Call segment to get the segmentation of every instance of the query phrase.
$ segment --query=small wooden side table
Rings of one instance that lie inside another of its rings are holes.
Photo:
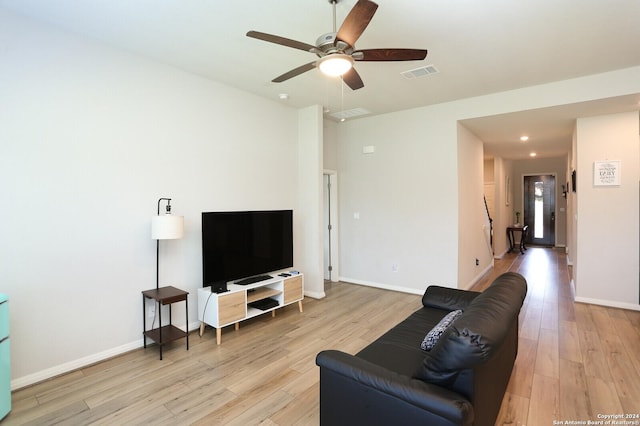
[[[523,226],[511,226],[507,227],[507,234],[509,242],[509,248],[508,253],[510,253],[514,250],[515,246],[515,239],[514,232],[520,232],[521,236],[519,244],[520,253],[524,254],[527,249],[525,245],[525,239],[527,236],[528,228],[528,224]]]
[[[168,343],[184,337],[186,338],[186,349],[189,350],[188,317],[188,302],[187,298],[188,292],[179,289],[171,286],[148,290],[142,292],[143,312],[143,337],[145,349],[147,343],[146,339],[147,337],[159,344],[160,360],[163,358],[163,346]],[[171,303],[185,301],[185,331],[182,330],[172,325],[171,310]],[[146,330],[145,299],[154,299],[156,304],[156,311],[159,318],[159,326],[150,330]],[[162,326],[162,306],[169,304],[169,324]]]

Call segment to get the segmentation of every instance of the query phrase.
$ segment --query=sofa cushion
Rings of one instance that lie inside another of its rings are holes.
[[[463,312],[462,310],[456,310],[449,313],[434,327],[429,331],[423,340],[421,344],[421,349],[426,351],[430,351],[435,345],[437,343],[441,336],[451,325]]]
[[[422,303],[425,308],[433,308],[447,310],[445,311],[463,310],[481,293],[479,292],[456,289],[446,287],[431,285],[426,290],[422,298]]]
[[[431,329],[450,311],[443,310],[422,308],[417,310],[404,320],[395,326],[357,353],[357,357],[364,359],[370,362],[381,366],[391,371],[411,377],[418,366],[422,364],[425,353],[419,346],[424,337],[425,331]]]
[[[499,347],[510,329],[517,320],[518,315],[526,294],[527,288],[525,278],[516,273],[508,272],[497,278],[492,285],[474,299],[464,311],[462,315],[456,319],[455,323],[445,331],[441,337],[439,344],[434,347],[432,351],[427,352],[422,364],[414,374],[414,377],[433,383],[446,386],[450,386],[455,380],[460,370],[474,367],[488,360]]]

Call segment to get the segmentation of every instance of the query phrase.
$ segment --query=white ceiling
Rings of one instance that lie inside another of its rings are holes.
[[[285,102],[294,107],[322,104],[330,113],[359,108],[378,114],[572,78],[640,65],[640,0],[376,0],[380,7],[357,44],[358,49],[403,47],[429,49],[425,61],[376,63],[355,63],[366,87],[355,91],[313,70],[282,83],[271,83],[271,79],[291,69],[316,59],[312,54],[246,37],[248,30],[265,32],[313,44],[321,34],[332,31],[333,12],[329,0],[58,0],[0,0],[0,7],[145,56],[216,81],[275,100],[283,92],[290,96]],[[553,155],[569,146],[573,118],[596,113],[639,110],[640,95],[635,97],[550,110],[541,110],[466,121],[465,125],[486,142],[486,152],[510,158],[522,158],[535,148],[541,157]],[[399,73],[426,65],[435,65],[439,73],[409,80]],[[337,6],[338,27],[357,0],[340,0]],[[508,140],[511,147],[524,128],[532,137],[528,144],[514,145],[519,151],[502,151]]]

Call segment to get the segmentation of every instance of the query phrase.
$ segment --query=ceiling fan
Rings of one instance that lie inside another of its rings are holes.
[[[365,30],[378,8],[377,4],[369,0],[359,0],[348,14],[338,31],[336,31],[336,4],[339,0],[328,0],[333,6],[333,32],[324,34],[319,37],[314,45],[274,35],[256,31],[248,31],[246,36],[316,54],[319,59],[293,69],[275,78],[272,82],[282,82],[318,67],[325,74],[336,76],[342,76],[344,82],[354,91],[365,86],[360,76],[353,66],[354,61],[404,61],[423,60],[427,54],[427,50],[399,48],[386,48],[355,50],[355,43]]]

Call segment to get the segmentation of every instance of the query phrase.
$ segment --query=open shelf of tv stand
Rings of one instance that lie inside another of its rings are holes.
[[[247,303],[251,303],[257,301],[272,297],[272,296],[276,296],[283,291],[275,289],[268,287],[258,287],[247,292]]]
[[[221,331],[223,327],[234,324],[237,331],[241,321],[270,312],[274,316],[277,309],[293,303],[298,302],[300,312],[302,312],[302,301],[304,297],[303,278],[302,274],[287,276],[281,276],[273,273],[273,278],[247,285],[239,285],[230,283],[227,285],[228,291],[223,293],[211,293],[211,287],[198,288],[198,318],[201,322],[200,331],[202,337],[206,325],[210,325],[216,329],[217,344],[221,344]],[[269,298],[273,299],[278,302],[276,306],[262,310],[248,304]]]

